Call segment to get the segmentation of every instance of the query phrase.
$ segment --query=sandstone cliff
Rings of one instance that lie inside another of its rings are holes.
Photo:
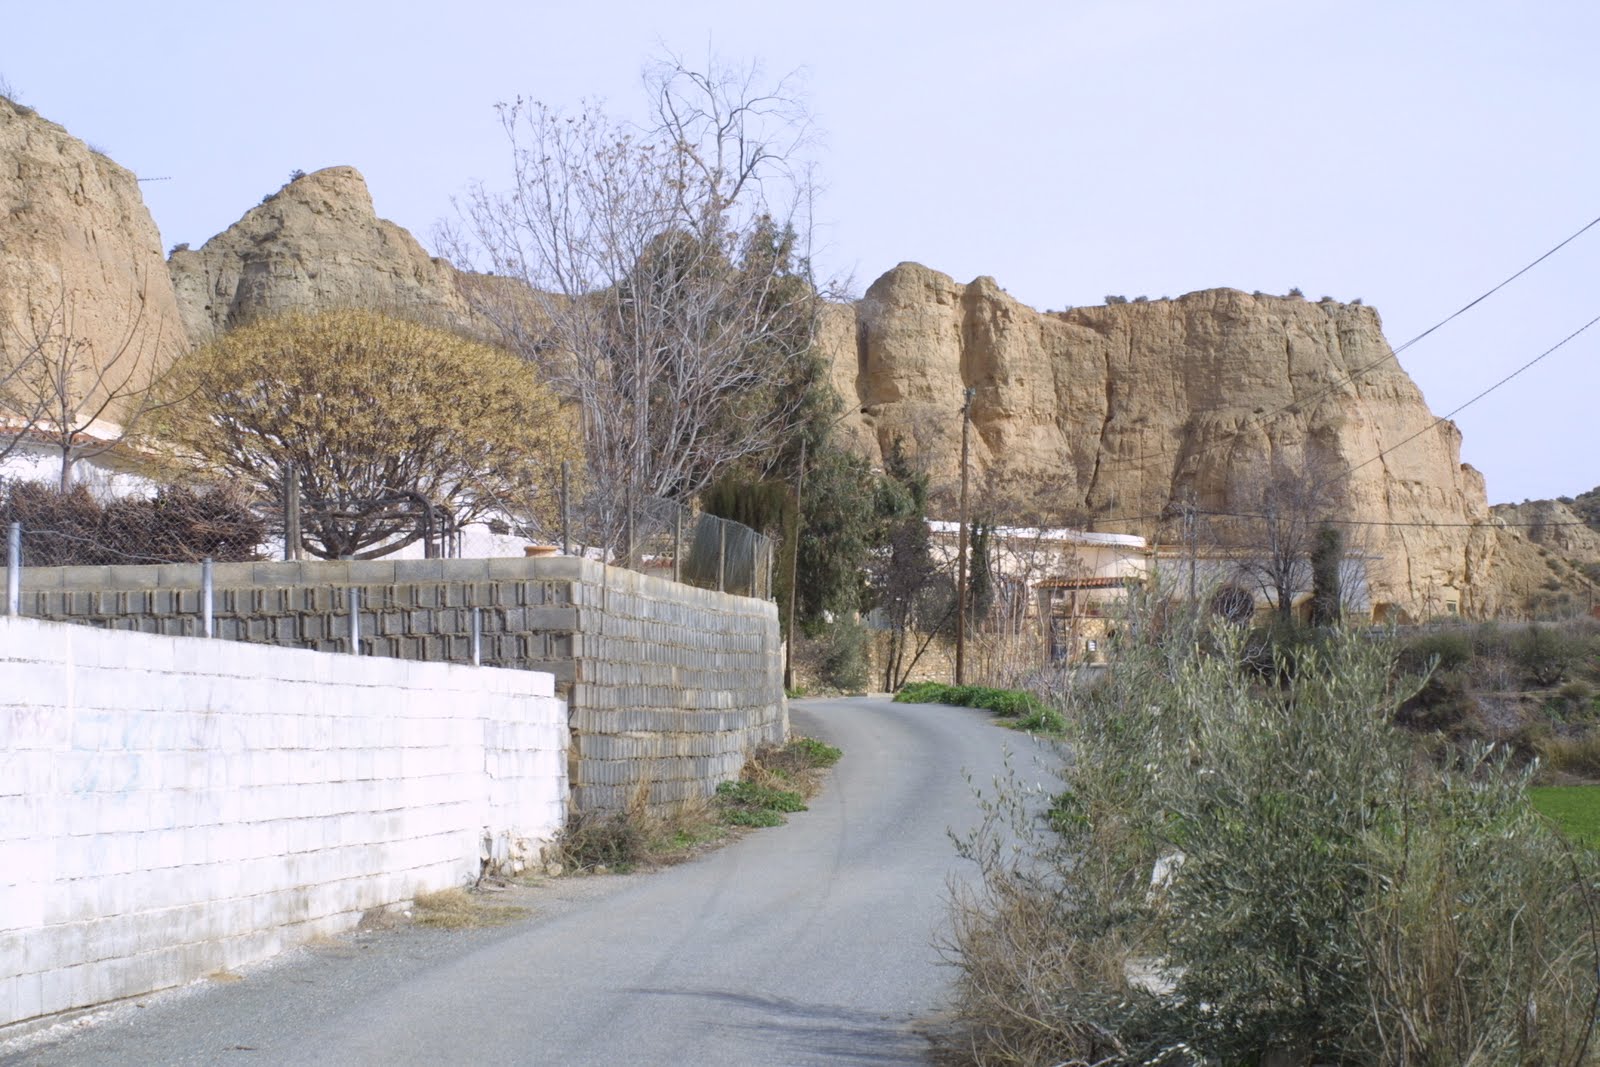
[[[0,342],[13,356],[42,342],[54,362],[71,364],[87,411],[107,392],[137,392],[149,375],[186,347],[185,333],[163,259],[159,232],[144,204],[134,175],[33,111],[0,97]],[[108,413],[117,417],[126,404]]]
[[[408,231],[377,216],[364,178],[353,168],[341,165],[299,177],[245,213],[239,221],[195,250],[177,249],[167,264],[191,342],[201,345],[229,327],[258,315],[339,307],[375,307],[461,326],[473,320],[462,290],[463,275],[443,259],[431,258]]]
[[[961,398],[966,387],[974,388],[972,450],[979,483],[1013,501],[1035,494],[1042,510],[1088,513],[1098,529],[1172,535],[1158,517],[1193,487],[1200,509],[1220,513],[1249,510],[1250,482],[1273,462],[1345,471],[1348,517],[1370,524],[1350,528],[1371,554],[1371,598],[1419,615],[1457,598],[1465,613],[1493,612],[1499,597],[1488,574],[1496,549],[1480,474],[1460,462],[1460,434],[1451,422],[1436,425],[1418,389],[1392,357],[1373,308],[1216,289],[1164,300],[1041,313],[1016,302],[987,277],[965,285],[917,264],[901,264],[874,283],[854,309],[854,343],[834,351],[835,379],[851,386],[847,402],[868,412],[849,421],[846,431],[880,453],[898,439],[950,481],[958,468]]]
[[[1013,300],[989,277],[965,285],[916,264],[903,264],[881,277],[857,304],[833,309],[823,329],[835,384],[853,412],[840,430],[857,448],[879,457],[898,438],[948,484],[957,470],[961,393],[973,387],[974,465],[984,499],[1047,514],[1085,517],[1101,530],[1127,530],[1170,541],[1173,526],[1158,518],[1193,492],[1199,509],[1223,514],[1250,509],[1251,484],[1272,462],[1343,472],[1352,541],[1371,554],[1371,600],[1425,616],[1454,601],[1469,615],[1515,609],[1523,541],[1491,522],[1479,473],[1459,462],[1460,434],[1452,423],[1435,423],[1418,389],[1392,357],[1372,308],[1218,289],[1165,300],[1040,313]],[[197,251],[177,251],[168,263],[190,339],[198,344],[248,317],[294,308],[377,306],[480,329],[465,294],[524,302],[505,281],[466,274],[427,254],[408,232],[376,216],[365,183],[353,168],[336,167],[294,180]]]

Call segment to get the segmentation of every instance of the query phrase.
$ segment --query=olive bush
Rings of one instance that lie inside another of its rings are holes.
[[[1070,750],[1058,790],[1001,783],[983,828],[960,843],[983,873],[977,888],[958,893],[949,954],[958,965],[960,1042],[978,1063],[1223,1064],[1576,1064],[1590,1062],[1596,1003],[1595,861],[1560,839],[1526,803],[1525,778],[1489,749],[1474,750],[1443,770],[1419,757],[1393,717],[1408,692],[1397,687],[1393,646],[1334,628],[1266,673],[1249,666],[1248,634],[1179,612],[1136,612],[1123,627],[1105,684],[1063,697]]]

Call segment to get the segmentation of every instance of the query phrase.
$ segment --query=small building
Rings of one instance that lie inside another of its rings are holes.
[[[1158,579],[1180,600],[1192,595],[1206,598],[1213,609],[1240,623],[1271,617],[1277,610],[1276,596],[1257,559],[1242,550],[1211,548],[1194,553],[1173,546],[1151,545],[1140,535],[1060,528],[996,527],[991,531],[988,551],[997,602],[991,623],[1020,636],[1035,634],[1046,662],[1102,662],[1118,615],[1131,591]],[[1367,594],[1368,556],[1351,551],[1340,567],[1346,617],[1368,620],[1374,613]],[[933,556],[955,573],[960,530],[958,522],[929,520]],[[1298,591],[1291,609],[1302,621],[1309,617],[1311,599],[1308,563],[1304,574],[1293,575]]]

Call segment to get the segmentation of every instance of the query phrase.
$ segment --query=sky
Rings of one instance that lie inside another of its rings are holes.
[[[1523,4],[1446,0],[1103,0],[768,4],[615,0],[602,6],[483,0],[277,0],[273,5],[0,0],[0,76],[15,96],[148,180],[141,185],[166,244],[202,244],[300,169],[349,164],[365,174],[379,212],[426,242],[470,181],[503,182],[508,159],[494,104],[520,96],[567,108],[592,98],[625,115],[641,107],[640,67],[663,52],[759,61],[773,76],[799,71],[817,128],[819,268],[861,290],[899,261],[915,260],[965,281],[988,274],[1016,298],[1041,309],[1102,303],[1107,294],[1170,296],[1217,286],[1363,300],[1380,311],[1389,341],[1398,347],[1600,216],[1600,4],[1563,0]],[[1464,435],[1463,458],[1485,473],[1491,503],[1574,494],[1600,484],[1600,324],[1454,416]],[[1600,225],[1400,357],[1436,414],[1446,415],[1600,314]]]

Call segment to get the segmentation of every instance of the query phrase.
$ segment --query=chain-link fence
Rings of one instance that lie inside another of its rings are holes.
[[[254,499],[228,486],[161,486],[147,495],[102,496],[82,486],[65,490],[38,482],[0,481],[0,529],[21,526],[19,562],[22,567],[121,565],[386,557],[394,545],[406,556],[441,558],[569,554],[701,587],[770,600],[776,551],[771,539],[739,523],[704,514],[691,505],[654,497],[635,499],[629,494],[567,493],[563,485],[543,507],[496,499],[492,518],[470,524],[457,522],[455,511],[420,494],[389,491],[371,499],[315,500],[300,494],[291,473],[276,498]],[[386,537],[365,551],[342,554],[336,550],[372,540],[377,532]]]

